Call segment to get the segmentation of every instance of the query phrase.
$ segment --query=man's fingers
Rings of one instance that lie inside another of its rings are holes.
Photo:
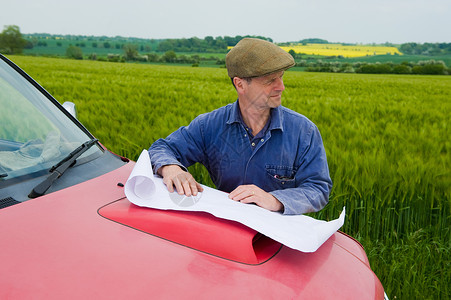
[[[183,187],[183,193],[187,196],[191,196],[193,193],[192,189],[192,185],[189,179],[185,178],[184,177],[182,185]]]
[[[249,196],[251,197],[246,197],[238,201],[245,204],[255,203],[255,197]]]
[[[179,177],[180,176],[175,176],[177,177],[174,177],[172,181],[176,191],[177,191],[177,193],[181,195],[184,194],[184,190],[182,182]]]
[[[188,179],[189,187],[190,191],[188,192],[191,194],[186,194],[187,190],[185,188],[185,193],[187,196],[194,195],[192,196],[197,196],[198,193],[203,191],[203,189],[201,185],[192,177]]]
[[[163,167],[159,169],[159,174],[163,176],[163,181],[167,188],[170,193],[174,192],[175,189],[179,195],[184,195],[189,196],[194,195],[195,197],[198,193],[203,191],[202,187],[194,178],[191,174],[183,170],[177,165],[169,165]]]
[[[191,174],[187,173],[183,174],[179,174],[176,179],[175,181],[175,185],[177,190],[179,194],[185,194],[186,196],[197,195],[199,191],[203,191],[203,189],[200,184],[195,181]]]
[[[174,192],[174,184],[172,180],[170,179],[163,179],[163,183],[165,184],[167,188],[170,193]]]
[[[191,194],[195,196],[198,194],[198,186],[197,182],[196,182],[193,177],[193,179],[189,181],[190,191],[191,189]]]
[[[232,200],[239,201],[246,204],[253,203],[263,208],[267,209],[271,211],[278,211],[280,212],[284,210],[284,206],[279,200],[269,193],[261,189],[254,185],[244,185],[238,187],[228,195]]]
[[[255,192],[252,186],[248,185],[244,186],[240,186],[238,187],[229,194],[229,198],[236,201],[242,201],[243,203],[243,200],[255,196]],[[246,201],[251,202],[253,202],[249,199]]]
[[[242,193],[243,189],[242,186],[238,186],[237,188],[232,191],[229,195],[229,198],[235,200],[239,200],[240,197],[238,196]]]

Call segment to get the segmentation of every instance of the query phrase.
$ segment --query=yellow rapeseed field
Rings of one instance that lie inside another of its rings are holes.
[[[293,50],[297,53],[309,54],[310,55],[332,56],[355,57],[369,56],[376,55],[394,54],[403,55],[396,47],[374,46],[356,45],[329,44],[293,44],[290,46],[286,46],[280,47],[287,51]]]

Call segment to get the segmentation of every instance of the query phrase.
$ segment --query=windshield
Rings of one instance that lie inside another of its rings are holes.
[[[0,169],[0,180],[4,181],[21,176],[34,174],[38,176],[41,171],[45,171],[83,143],[92,139],[84,132],[36,88],[15,70],[2,60],[0,60]],[[97,147],[93,147],[82,156],[85,157],[102,150]]]

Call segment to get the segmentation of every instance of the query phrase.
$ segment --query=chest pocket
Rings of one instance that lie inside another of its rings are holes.
[[[271,165],[267,165],[265,166],[266,170],[266,175],[271,178],[272,183],[276,185],[279,189],[291,188],[295,187],[295,172],[294,168],[289,166]]]

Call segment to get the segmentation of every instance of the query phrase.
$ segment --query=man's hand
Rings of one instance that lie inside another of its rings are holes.
[[[192,175],[188,172],[184,171],[180,166],[176,165],[167,165],[160,168],[157,173],[163,177],[163,182],[167,187],[169,192],[174,192],[174,187],[180,195],[192,196],[190,195],[197,196],[198,192],[202,192],[203,190],[202,186],[196,182]]]
[[[230,199],[244,203],[254,203],[259,206],[263,208],[267,209],[271,211],[283,211],[284,207],[282,203],[276,198],[272,195],[266,192],[258,187],[254,185],[240,185],[228,195]]]

